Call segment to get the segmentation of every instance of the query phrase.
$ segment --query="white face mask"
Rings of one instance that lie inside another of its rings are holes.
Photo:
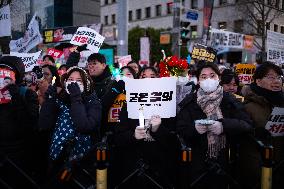
[[[206,79],[202,81],[200,81],[200,86],[203,91],[208,92],[212,92],[216,90],[219,84],[219,80],[217,78],[217,80],[209,78],[207,79]]]
[[[193,84],[197,85],[197,78],[195,77],[191,77],[192,78],[188,81],[195,83]]]
[[[65,84],[65,89],[68,94],[70,94],[70,93],[67,87],[69,85],[72,83],[77,83],[80,89],[81,93],[85,92],[84,91],[84,87],[82,82],[74,81],[66,81]]]

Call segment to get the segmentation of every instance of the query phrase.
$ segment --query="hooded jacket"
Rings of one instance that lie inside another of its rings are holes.
[[[0,66],[8,67],[13,70],[16,74],[16,85],[11,84],[15,90],[12,96],[11,102],[4,104],[0,104],[0,151],[17,163],[18,162],[20,167],[25,167],[27,165],[25,160],[29,159],[30,155],[29,149],[33,146],[30,145],[35,142],[34,139],[34,132],[36,127],[38,116],[39,106],[37,96],[35,92],[29,89],[25,89],[25,93],[21,94],[21,90],[23,87],[19,85],[22,81],[24,73],[24,65],[20,58],[15,57],[11,56],[7,56],[0,59]]]

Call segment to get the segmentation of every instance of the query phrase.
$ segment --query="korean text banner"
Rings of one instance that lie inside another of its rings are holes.
[[[276,107],[274,107],[272,112],[267,123],[265,127],[271,134],[271,135],[275,137],[280,136],[284,136],[284,108]]]
[[[95,53],[97,53],[102,45],[103,41],[104,41],[104,37],[94,30],[90,28],[84,27],[79,27],[69,43],[80,46],[84,44],[87,44],[87,48]]]
[[[212,47],[216,49],[231,48],[243,49],[243,47],[244,35],[242,34],[231,32],[220,30],[212,28],[210,42]]]
[[[127,103],[128,117],[132,119],[139,119],[139,108],[143,107],[145,119],[149,119],[153,115],[158,115],[162,118],[176,117],[176,78],[170,77],[165,77],[163,78],[156,78],[134,79],[125,79],[126,85],[125,83],[126,89],[126,99]]]
[[[250,84],[253,80],[253,78],[252,77],[256,69],[256,65],[252,64],[238,64],[236,65],[236,69],[235,71],[239,78],[241,84],[245,85]]]
[[[284,34],[279,33],[267,30],[267,60],[279,64],[284,64]]]
[[[195,44],[192,51],[191,59],[195,61],[196,63],[201,60],[208,61],[206,62],[211,62],[211,63],[215,61],[216,55],[217,54],[215,50],[210,47],[205,46],[200,44]]]
[[[29,24],[24,36],[24,37],[21,38],[17,40],[11,40],[9,46],[12,52],[17,52],[22,53],[30,51],[33,48],[37,45],[42,42],[42,38],[40,33],[39,28],[38,22],[35,17],[37,16],[35,14]]]
[[[10,10],[10,6],[9,5],[2,7],[0,10],[0,37],[7,36],[11,36],[11,25]]]
[[[11,52],[10,55],[12,56],[16,56],[22,59],[23,62],[25,66],[25,72],[27,72],[32,71],[33,67],[37,65],[37,61],[41,53],[41,51],[39,51],[35,53],[23,53]]]

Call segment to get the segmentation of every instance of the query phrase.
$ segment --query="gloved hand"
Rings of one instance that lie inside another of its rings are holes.
[[[115,90],[115,92],[122,93],[123,93],[123,92],[125,89],[125,82],[122,80],[118,80],[120,81],[115,81],[113,84],[112,88],[116,89]]]
[[[68,91],[69,90],[71,101],[74,101],[72,102],[79,100],[81,100],[81,92],[79,87],[77,83],[73,82],[67,86]]]
[[[223,131],[223,127],[222,122],[217,121],[216,120],[213,124],[208,126],[208,130],[213,133],[217,135],[220,135]]]
[[[45,99],[49,99],[50,98],[55,99],[57,95],[57,90],[56,86],[53,85],[49,85],[48,88],[45,93]]]
[[[151,129],[152,132],[156,132],[160,126],[162,121],[160,116],[159,115],[155,115],[150,118],[150,123],[152,128]]]
[[[85,44],[80,46],[79,46],[75,49],[79,52],[81,52],[89,49],[87,49],[87,44]]]
[[[144,128],[140,127],[136,127],[135,131],[134,136],[137,140],[140,140],[146,138],[146,130]]]
[[[196,123],[195,124],[195,128],[199,134],[203,134],[207,132],[208,130],[207,126],[208,128],[208,126]]]

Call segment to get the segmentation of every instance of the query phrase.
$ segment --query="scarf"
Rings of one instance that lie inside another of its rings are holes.
[[[56,127],[52,137],[52,140],[50,149],[50,153],[49,155],[52,160],[56,160],[65,148],[66,148],[69,160],[70,161],[75,160],[81,158],[91,149],[92,143],[91,136],[89,135],[84,135],[77,132],[76,132],[74,124],[70,116],[70,111],[66,105],[61,102],[61,101],[58,100],[56,101],[59,106],[60,112],[59,110],[59,115],[56,123]]]
[[[268,90],[264,88],[258,86],[254,83],[253,82],[250,86],[253,92],[260,96],[262,96],[270,103],[275,106],[281,106],[283,103],[284,99],[284,95],[282,91],[274,91]]]
[[[202,111],[206,114],[208,120],[215,120],[222,119],[223,117],[220,107],[221,102],[223,97],[223,89],[221,86],[217,86],[219,87],[214,91],[210,93],[208,93],[204,92],[200,87],[198,91],[197,92],[197,104],[201,107]],[[224,134],[217,135],[211,132],[207,132],[207,136],[208,146],[207,155],[211,158],[217,158],[218,154],[221,149],[225,148],[226,142],[226,138]]]

